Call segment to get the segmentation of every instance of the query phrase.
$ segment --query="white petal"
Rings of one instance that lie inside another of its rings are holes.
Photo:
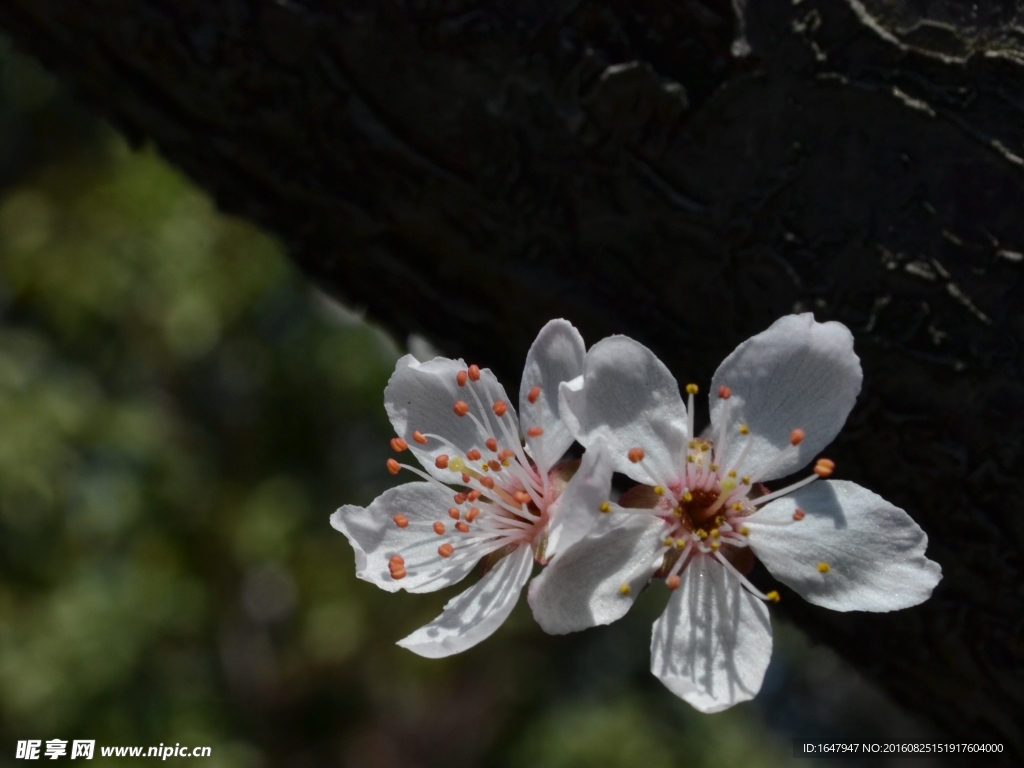
[[[496,400],[505,401],[511,414],[515,413],[502,386],[488,369],[482,369],[480,380],[460,387],[456,379],[458,373],[468,368],[462,360],[452,360],[438,357],[422,364],[409,354],[399,360],[385,390],[385,407],[396,433],[407,442],[412,452],[430,474],[443,482],[459,484],[461,474],[436,468],[435,460],[440,454],[452,455],[453,450],[435,438],[423,446],[414,440],[413,431],[437,435],[453,444],[461,456],[473,448],[486,453],[485,440],[492,435],[502,444],[507,443],[496,424],[497,418],[490,409]],[[469,416],[460,417],[453,411],[456,401],[468,403],[471,412],[490,431],[484,435]],[[482,411],[470,389],[481,399]]]
[[[714,375],[710,391],[712,438],[717,438],[727,409],[725,450],[716,452],[716,462],[745,474],[754,474],[789,446],[791,431],[798,428],[804,430],[805,438],[796,451],[759,479],[766,480],[783,477],[804,466],[834,438],[844,424],[860,390],[862,379],[860,362],[853,349],[853,336],[845,326],[836,322],[816,323],[811,313],[782,317],[765,331],[740,344],[722,363]],[[733,391],[728,401],[718,398],[717,392],[723,384]],[[749,440],[750,449],[740,467],[734,465]],[[740,436],[737,430],[742,423],[749,427],[750,436]]]
[[[577,440],[587,447],[596,439],[603,439],[607,444],[616,470],[641,483],[655,485],[669,482],[676,477],[683,460],[687,437],[687,414],[675,379],[664,364],[645,346],[625,336],[612,336],[599,342],[590,349],[585,358],[583,379],[565,383],[560,387],[561,414]],[[626,456],[633,447],[643,448],[647,457],[642,464],[634,464]],[[645,470],[645,465],[653,468],[658,477],[654,477]]]
[[[680,587],[674,591],[663,614],[654,624],[651,647],[651,670],[669,690],[703,713],[718,712],[753,697],[759,691],[771,656],[772,636],[768,610],[763,602],[749,593],[718,563],[709,557],[699,556],[682,569]]]
[[[558,389],[561,382],[573,380],[582,373],[585,350],[584,340],[574,326],[561,318],[548,322],[541,330],[528,352],[520,389],[520,416],[523,431],[532,456],[543,472],[547,471],[559,460],[575,439],[560,418]],[[541,387],[536,403],[530,403],[528,397],[533,386]],[[541,427],[544,431],[540,437],[529,437],[527,430],[532,427]]]
[[[470,648],[493,634],[507,618],[517,602],[521,589],[530,576],[533,560],[530,546],[524,543],[504,558],[476,584],[448,602],[439,617],[396,643],[426,658],[442,658]]]
[[[613,470],[610,458],[603,442],[597,439],[586,451],[579,468],[550,510],[551,520],[549,527],[545,556],[550,560],[559,552],[566,550],[585,536],[603,515],[599,509],[601,504],[609,500]]]
[[[436,551],[444,543],[458,544],[457,535],[450,529],[443,535],[437,535],[430,526],[437,520],[450,522],[445,511],[453,504],[453,493],[432,483],[416,482],[398,486],[387,491],[366,508],[349,505],[341,507],[331,517],[331,525],[347,537],[355,552],[357,577],[370,582],[387,591],[429,592],[438,590],[462,580],[472,569],[476,561],[442,558]],[[390,558],[397,554],[405,559],[406,577],[398,580],[391,578],[388,566]],[[399,528],[392,518],[398,514],[404,514],[410,523],[406,528]]]
[[[839,611],[858,610],[884,612],[916,605],[927,599],[941,577],[941,566],[925,557],[927,536],[908,514],[867,489],[848,481],[819,481],[770,503],[747,519],[750,545],[755,554],[775,577],[813,604]],[[793,513],[798,507],[806,514],[802,520],[793,521]],[[827,563],[829,570],[825,573],[818,572],[818,563]]]
[[[669,525],[660,519],[646,514],[626,512],[612,512],[604,515],[587,536],[555,558],[531,584],[528,596],[535,620],[549,634],[563,634],[613,622],[625,614],[662,562],[662,540]],[[625,583],[629,588],[625,595],[620,589]]]

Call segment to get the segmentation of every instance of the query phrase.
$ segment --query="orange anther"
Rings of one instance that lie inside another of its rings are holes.
[[[504,416],[507,411],[507,406],[505,402],[498,400],[492,405],[492,409],[495,414],[499,417]]]
[[[389,458],[386,463],[386,466],[389,472],[393,475],[397,475],[401,469],[400,465],[394,458]]]
[[[409,524],[409,520],[405,515],[401,514],[395,514],[392,519],[399,528],[406,528]]]
[[[493,489],[495,484],[493,479],[489,477],[482,477],[479,481],[481,485],[489,489]]]
[[[460,510],[454,507],[448,509],[448,513],[449,517],[457,521],[460,517]]]
[[[512,458],[515,454],[514,450],[508,449],[503,449],[498,456],[499,461],[503,461]]]
[[[542,436],[544,432],[543,428],[539,427],[532,427],[527,430],[528,436],[533,437],[537,437]]]
[[[389,566],[398,565],[404,565],[405,562],[403,557],[398,554],[394,554],[389,560]]]
[[[465,473],[462,473],[461,478],[461,480],[463,484],[467,484],[469,483],[471,479],[469,475]]]
[[[407,573],[404,567],[399,566],[395,568],[389,569],[391,577],[396,580],[399,580],[405,577]]]
[[[645,456],[645,453],[643,449],[638,447],[630,448],[627,454],[628,458],[631,462],[636,463],[642,461]]]
[[[468,497],[466,493],[458,493],[453,497],[456,504],[464,504]]]
[[[408,445],[405,440],[399,437],[393,437],[390,442],[391,448],[396,452],[402,452],[408,449]]]
[[[666,579],[666,583],[667,587],[671,590],[675,590],[679,587],[681,583],[681,578],[677,575],[673,574]]]
[[[501,465],[499,461],[495,460],[492,460],[487,463],[491,470],[497,472],[501,471]]]
[[[795,446],[802,442],[805,436],[804,430],[798,428],[791,431],[790,438],[791,445]]]
[[[469,366],[468,375],[470,380],[475,382],[479,380],[481,375],[480,368],[475,364]]]
[[[435,459],[435,466],[440,469],[446,469],[449,464],[449,456],[446,454],[439,454]]]
[[[461,521],[457,523],[456,522],[455,527],[459,532],[464,533],[468,533],[470,530],[469,525]]]
[[[723,385],[718,388],[718,397],[721,399],[726,399],[730,398],[732,393],[730,387]]]
[[[458,372],[456,378],[458,386],[462,387],[466,385],[468,375],[467,371],[463,370]]]
[[[453,407],[453,410],[458,417],[463,417],[468,414],[470,409],[468,404],[466,402],[459,400],[461,401],[456,401]]]
[[[481,457],[481,452],[476,449],[470,449],[466,454],[466,459],[473,461],[479,460]]]
[[[536,402],[539,397],[542,389],[538,386],[533,386],[528,394],[528,400],[531,404]]]
[[[413,438],[417,443],[421,444],[425,444],[429,441],[422,433],[418,431],[413,431]]]
[[[490,451],[495,452],[498,450],[498,444],[495,438],[491,437],[485,441],[486,446]]]
[[[805,512],[797,507],[793,513],[792,518],[796,521],[802,520],[805,516]]]
[[[467,495],[467,497],[470,502],[474,502],[479,499],[482,494],[479,490],[471,490]]]
[[[446,558],[450,557],[454,552],[454,548],[450,543],[445,543],[438,548],[438,554],[443,557]]]
[[[826,478],[831,475],[835,467],[835,463],[828,459],[822,458],[817,461],[813,470],[819,477]]]
[[[515,501],[520,504],[527,504],[531,502],[531,498],[528,492],[524,491],[517,491],[512,494]]]
[[[441,535],[445,533],[445,526],[442,522],[438,521],[433,524],[433,529],[436,534]]]
[[[472,522],[478,517],[481,511],[478,507],[472,507],[466,514],[466,522]]]

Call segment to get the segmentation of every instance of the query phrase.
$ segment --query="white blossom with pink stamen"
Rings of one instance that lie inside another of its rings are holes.
[[[357,576],[389,591],[430,592],[464,579],[479,561],[487,557],[488,571],[477,583],[449,602],[440,616],[398,643],[420,655],[437,659],[465,650],[491,635],[509,615],[531,573],[534,560],[543,563],[584,536],[600,515],[598,508],[609,492],[613,468],[599,441],[580,462],[560,462],[574,438],[560,418],[558,387],[581,375],[586,346],[576,329],[564,320],[552,320],[540,331],[528,354],[521,385],[519,416],[491,371],[442,357],[421,363],[410,355],[400,359],[385,391],[385,407],[397,434],[391,445],[399,453],[411,451],[424,469],[390,459],[387,463],[392,474],[405,469],[424,479],[388,490],[367,507],[343,506],[330,518],[333,526],[346,535],[355,551]]]
[[[754,553],[775,577],[814,604],[841,611],[889,611],[916,605],[928,598],[941,577],[941,567],[924,556],[928,537],[904,511],[854,483],[842,481],[813,482],[832,474],[834,463],[819,458],[811,475],[773,493],[762,485],[803,467],[840,432],[861,388],[862,372],[849,329],[836,322],[816,323],[810,313],[784,317],[740,346],[718,367],[711,384],[711,427],[707,439],[694,436],[693,399],[698,387],[688,384],[689,408],[684,405],[675,378],[649,349],[621,335],[600,341],[586,355],[583,376],[561,386],[562,417],[583,446],[605,445],[615,469],[641,484],[614,503],[601,505],[608,513],[589,533],[556,559],[530,586],[529,599],[536,619],[548,633],[565,633],[614,621],[624,615],[653,576],[663,577],[672,593],[666,609],[653,627],[651,670],[670,690],[703,712],[716,712],[753,697],[760,688],[771,654],[772,634],[766,602],[779,600],[777,591],[762,593],[746,577]]]

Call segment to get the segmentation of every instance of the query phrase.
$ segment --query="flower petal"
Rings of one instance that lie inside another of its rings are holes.
[[[634,512],[611,512],[598,522],[587,536],[555,558],[531,584],[528,597],[536,621],[548,634],[563,634],[614,622],[625,614],[662,562],[662,540],[667,524],[658,517]],[[624,595],[621,588],[624,584],[629,586]]]
[[[928,598],[941,577],[941,567],[926,557],[927,536],[908,514],[867,489],[848,481],[819,481],[770,503],[748,518],[749,542],[754,553],[775,577],[813,604],[839,611],[858,610],[884,612],[917,605]],[[799,522],[792,518],[797,507],[805,513]],[[821,573],[818,563],[827,563],[828,571]]]
[[[500,627],[515,606],[522,588],[529,578],[533,562],[530,545],[525,543],[504,558],[477,583],[448,602],[439,617],[396,643],[426,658],[443,658],[470,648],[488,637]]]
[[[579,332],[567,320],[557,319],[549,322],[542,328],[527,355],[520,391],[520,416],[529,451],[543,472],[559,461],[559,460],[575,439],[560,418],[558,389],[561,382],[574,379],[582,373],[585,354],[585,344]],[[530,427],[541,427],[544,431],[541,436],[531,437],[528,432]],[[534,402],[528,400],[533,387],[540,387]]]
[[[562,493],[550,508],[550,521],[545,556],[549,560],[558,553],[566,550],[585,536],[603,515],[599,509],[601,504],[609,500],[613,470],[610,457],[603,442],[597,439],[585,453],[579,468]]]
[[[468,368],[463,361],[438,357],[422,364],[409,354],[399,360],[385,390],[385,408],[397,434],[405,440],[412,452],[430,474],[443,482],[460,483],[460,473],[436,468],[435,459],[442,454],[452,455],[454,449],[436,438],[423,445],[414,440],[413,431],[445,438],[461,456],[473,448],[485,451],[485,440],[492,435],[501,443],[505,442],[491,407],[496,400],[503,400],[514,417],[514,411],[502,386],[488,369],[482,369],[480,379],[459,387],[456,376]],[[457,401],[465,402],[473,414],[489,432],[485,435],[470,416],[457,416],[453,409]]]
[[[767,605],[749,592],[718,563],[709,557],[697,557],[682,570],[680,586],[674,591],[663,614],[654,624],[651,645],[651,670],[669,690],[702,712],[713,713],[750,699],[759,691],[771,656],[772,634]]]
[[[755,474],[789,446],[792,429],[802,429],[806,435],[797,450],[759,478],[764,481],[785,476],[804,466],[834,438],[844,424],[860,390],[862,375],[859,359],[854,352],[852,333],[838,322],[816,323],[811,313],[782,317],[765,331],[740,344],[720,365],[712,379],[711,394],[712,439],[716,439],[716,461],[743,474]],[[715,395],[723,385],[731,389],[731,396],[727,401]],[[751,448],[739,467],[735,465],[748,442]],[[736,430],[745,423],[751,432],[742,438]],[[719,437],[724,427],[725,443]]]
[[[438,536],[431,527],[436,520],[447,519],[445,510],[452,505],[452,493],[432,483],[416,482],[398,486],[387,491],[366,508],[350,505],[343,506],[331,516],[331,525],[347,537],[355,552],[357,577],[388,591],[430,592],[438,590],[462,580],[472,569],[476,561],[441,558],[436,549],[445,542],[455,544],[459,541],[451,531]],[[397,580],[391,577],[388,565],[391,557],[396,554],[404,557],[406,576]],[[393,519],[400,513],[409,521],[406,527],[400,528]]]
[[[655,485],[669,482],[676,477],[682,462],[687,441],[687,414],[675,379],[664,364],[645,346],[627,337],[614,335],[597,343],[586,354],[583,378],[564,383],[560,388],[562,417],[576,438],[587,448],[598,437],[606,441],[616,470],[641,483]],[[633,463],[627,457],[629,450],[638,447],[647,455],[643,463]],[[644,467],[649,467],[659,475],[656,479]]]

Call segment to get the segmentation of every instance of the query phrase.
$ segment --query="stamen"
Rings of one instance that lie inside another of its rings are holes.
[[[462,387],[465,386],[467,380],[468,374],[467,370],[462,370],[457,373],[456,379],[458,386]]]
[[[474,382],[479,381],[481,374],[480,368],[474,364],[469,366],[468,371],[468,376],[470,380]]]
[[[749,501],[752,505],[759,506],[767,502],[789,494],[796,490],[813,482],[818,479],[818,475],[812,474],[806,478],[781,489]],[[794,519],[801,519],[794,514]]]
[[[408,445],[405,440],[399,437],[393,437],[390,442],[391,448],[396,452],[402,452],[408,449]]]
[[[389,458],[386,463],[386,466],[389,473],[393,475],[397,475],[401,469],[401,465],[393,458]]]
[[[407,517],[403,514],[396,514],[392,518],[398,528],[405,528],[409,525],[409,521]]]
[[[780,603],[781,598],[778,592],[774,590],[768,592],[765,596],[767,600],[773,603]]]
[[[764,600],[771,602],[778,602],[778,592],[773,592],[765,594],[759,590],[724,557],[721,553],[716,551],[712,554],[716,559],[726,567],[730,574],[737,578],[744,587],[752,594]]]
[[[531,404],[536,402],[541,392],[541,388],[538,386],[533,386],[529,392],[527,399]]]
[[[815,474],[822,478],[826,478],[831,475],[835,468],[835,463],[827,458],[822,458],[817,461],[813,471]]]
[[[464,401],[459,400],[453,405],[453,410],[457,416],[462,417],[468,414],[470,409],[468,404]]]
[[[413,431],[413,438],[417,443],[421,444],[425,444],[429,441],[422,433],[418,431]]]
[[[688,395],[687,412],[687,432],[688,436],[694,436],[694,421],[695,417],[694,396],[698,393],[699,389],[695,383],[686,384],[686,391]]]

